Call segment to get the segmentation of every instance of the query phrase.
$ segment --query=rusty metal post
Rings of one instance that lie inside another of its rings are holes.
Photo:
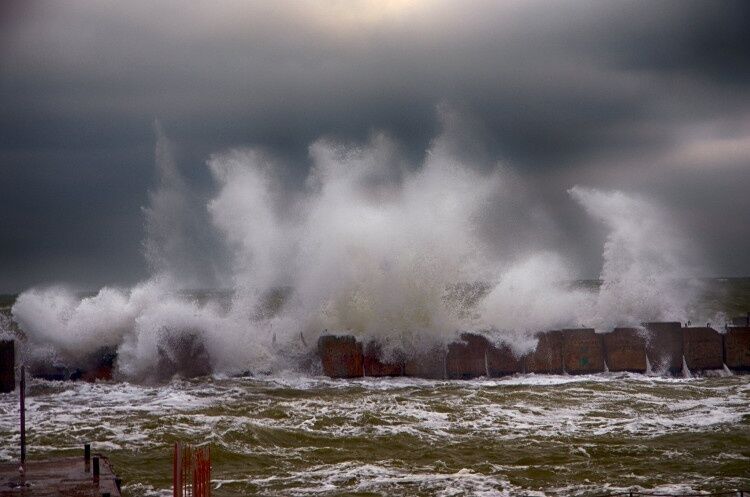
[[[100,462],[99,457],[93,457],[93,479],[95,483],[98,483],[100,475]]]
[[[181,444],[177,441],[174,446],[173,467],[173,497],[182,497],[182,450]]]
[[[26,444],[25,421],[25,366],[22,365],[20,371],[21,378],[20,379],[20,433],[21,455],[21,468],[24,474],[26,469]]]
[[[84,446],[84,460],[86,463],[90,462],[91,445],[88,443],[87,442]]]

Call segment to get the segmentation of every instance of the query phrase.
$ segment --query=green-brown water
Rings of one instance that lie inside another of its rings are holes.
[[[256,495],[431,495],[591,495],[633,488],[673,492],[689,489],[707,491],[750,487],[750,375],[685,379],[609,374],[581,377],[519,376],[502,379],[447,382],[404,379],[331,380],[291,375],[242,379],[205,378],[154,387],[117,383],[84,384],[32,381],[28,399],[29,453],[34,458],[81,453],[83,442],[92,441],[94,450],[108,454],[125,482],[125,495],[170,495],[171,445],[176,440],[211,443],[213,453],[215,496]],[[12,460],[18,453],[16,394],[0,395],[0,460]]]
[[[604,374],[584,377],[518,376],[496,380],[432,381],[409,379],[331,380],[291,373],[285,376],[246,378],[202,378],[154,386],[119,383],[59,383],[31,380],[28,399],[29,455],[33,458],[79,454],[85,441],[110,457],[124,481],[126,496],[171,495],[171,444],[177,440],[212,444],[215,496],[258,495],[288,496],[387,495],[407,496],[594,495],[633,488],[670,493],[750,488],[750,376],[718,376],[682,379],[625,374]],[[703,295],[695,308],[696,315],[743,316],[750,308],[750,278],[706,280]],[[17,394],[0,394],[0,462],[18,458]],[[0,312],[9,312],[16,296],[0,296]],[[578,282],[596,288],[598,282]]]

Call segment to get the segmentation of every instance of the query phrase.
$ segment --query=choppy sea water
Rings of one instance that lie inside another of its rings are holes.
[[[262,378],[205,378],[152,387],[122,383],[60,383],[32,380],[29,385],[27,426],[30,458],[80,454],[85,441],[110,457],[125,484],[126,496],[171,495],[171,444],[177,440],[211,443],[215,496],[258,495],[281,496],[393,495],[398,496],[594,495],[632,488],[669,493],[750,488],[750,376],[679,379],[627,374],[606,374],[576,377],[525,375],[493,380],[437,381],[398,378],[386,379],[335,380],[291,375]],[[0,395],[0,461],[18,458],[17,393]]]

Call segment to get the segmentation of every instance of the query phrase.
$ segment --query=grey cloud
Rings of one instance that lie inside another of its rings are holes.
[[[411,162],[416,165],[439,128],[435,108],[444,102],[469,118],[472,129],[463,144],[467,154],[491,168],[497,161],[509,164],[543,201],[560,228],[558,244],[578,259],[582,272],[591,277],[597,270],[597,232],[581,227],[583,215],[564,193],[575,182],[609,188],[645,188],[697,224],[696,232],[737,239],[731,252],[701,238],[717,273],[750,274],[750,262],[741,253],[750,247],[750,233],[720,227],[721,210],[750,208],[744,200],[720,193],[746,179],[749,162],[736,154],[710,169],[680,167],[680,146],[732,137],[750,120],[750,9],[745,2],[420,2],[396,12],[375,10],[376,2],[221,2],[166,2],[100,2],[32,3],[3,12],[0,54],[0,210],[6,214],[0,239],[0,291],[12,291],[48,279],[72,278],[87,286],[110,281],[128,283],[146,274],[140,246],[146,192],[155,183],[152,122],[158,116],[177,147],[179,164],[196,197],[207,196],[212,187],[203,163],[210,154],[237,145],[260,144],[284,158],[282,175],[292,186],[300,184],[309,166],[306,147],[320,136],[362,141],[378,128],[398,139]],[[684,204],[680,191],[699,191],[706,186],[715,189],[716,205],[696,216]],[[101,262],[115,255],[122,263],[115,266]]]

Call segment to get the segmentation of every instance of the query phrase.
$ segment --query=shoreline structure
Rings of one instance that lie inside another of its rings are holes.
[[[334,378],[405,376],[434,379],[468,379],[480,377],[501,377],[520,373],[553,374],[590,374],[606,372],[618,372],[686,374],[711,370],[750,371],[750,326],[728,326],[723,334],[710,327],[684,327],[678,322],[654,322],[643,324],[643,328],[617,328],[607,333],[597,333],[591,328],[569,329],[549,331],[537,334],[538,342],[534,351],[521,356],[516,355],[507,344],[492,342],[481,334],[463,333],[459,340],[425,353],[411,355],[397,354],[385,358],[378,343],[373,341],[363,342],[351,335],[322,335],[318,342],[318,351],[325,375]]]
[[[689,375],[693,372],[720,370],[734,372],[750,372],[750,315],[740,325],[727,326],[722,333],[709,326],[701,327],[682,326],[679,322],[645,322],[641,328],[617,328],[607,333],[598,333],[592,328],[553,330],[537,334],[538,341],[534,350],[521,356],[515,354],[509,345],[502,342],[496,343],[479,333],[462,333],[459,339],[446,345],[410,354],[399,352],[384,354],[382,344],[372,340],[361,340],[352,335],[324,334],[318,339],[317,352],[323,374],[332,378],[347,378],[400,376],[430,379],[470,379],[480,377],[499,377],[517,374],[592,374],[606,372],[630,372],[648,374]],[[117,354],[109,353],[101,356],[99,362],[86,371],[76,370],[72,373],[29,371],[32,376],[55,380],[112,380]],[[15,340],[0,340],[0,393],[13,391],[16,387]]]

